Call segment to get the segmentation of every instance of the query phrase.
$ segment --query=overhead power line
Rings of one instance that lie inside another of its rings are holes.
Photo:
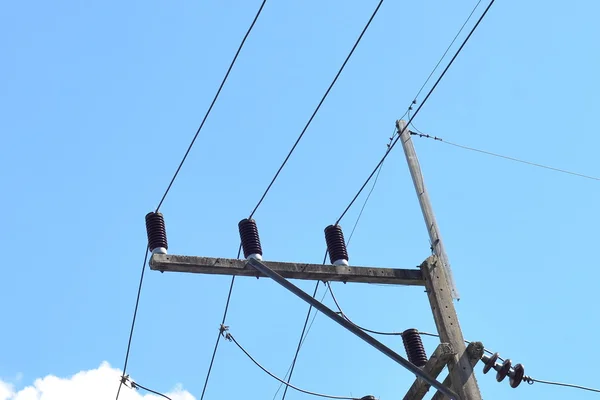
[[[394,132],[390,138],[390,142],[386,151],[383,157],[367,180],[336,222],[337,225],[347,212],[352,206],[358,197],[375,173],[377,173],[374,183],[364,202],[347,242],[348,246],[368,201],[375,187],[385,159],[393,147],[396,143],[400,136],[394,128]],[[412,104],[416,104],[416,99],[419,95],[437,69],[443,59],[462,31],[481,2],[480,0],[473,9],[438,62],[418,92],[413,101],[405,113],[404,116],[412,109]],[[456,53],[434,85],[417,111],[422,107],[447,71],[464,46],[495,0],[492,0],[461,46]],[[293,371],[299,350],[302,346],[298,346],[290,370]],[[303,340],[301,335],[301,342],[304,340],[310,331],[310,327],[306,330],[306,322],[309,320],[307,319],[301,331],[307,330]],[[386,334],[388,333],[365,329],[357,325],[360,329],[377,334]],[[336,301],[329,284],[327,284],[332,297]],[[307,318],[310,314],[312,307],[309,307]],[[265,195],[259,200],[262,201]],[[283,166],[283,164],[278,172],[278,174]],[[343,317],[345,315],[340,310]],[[270,187],[270,185],[267,189],[267,193]],[[346,318],[349,322],[354,323]],[[292,149],[296,146],[297,142]],[[380,2],[378,9],[381,4]],[[286,158],[284,165],[287,160]],[[274,399],[277,394],[276,392]]]
[[[197,130],[174,174],[165,191],[155,211],[158,212],[173,184],[197,139],[218,98],[230,74],[245,43],[256,23],[267,1],[263,0],[250,26],[246,32],[236,52],[218,89]]]
[[[231,333],[227,332],[225,334],[225,329],[221,328],[226,339],[234,343],[250,360],[264,372],[286,386],[303,393],[324,398],[343,400],[362,400],[359,398],[343,396],[336,396],[324,394],[313,392],[299,388],[291,384],[286,382],[282,379],[278,377],[263,366],[259,362],[253,358],[245,348],[241,346],[239,342],[235,339]],[[362,398],[363,399],[367,398],[371,396],[366,396]]]
[[[300,350],[304,344],[309,333],[315,321],[317,315],[319,314],[318,311],[315,311],[303,337],[301,337],[300,344]],[[288,376],[292,376],[290,374],[292,370],[295,363],[293,362],[288,369],[284,377],[289,384]],[[281,382],[278,388],[273,397],[273,400],[275,399],[283,386],[285,386]],[[327,295],[327,289],[321,298],[320,302],[322,303]],[[309,310],[312,310],[312,307],[309,307]],[[310,311],[309,314],[310,316]]]
[[[411,134],[419,137],[432,139],[448,145],[471,151],[472,151],[504,159],[511,161],[520,163],[539,168],[550,170],[552,171],[570,175],[596,181],[600,181],[600,178],[594,176],[571,171],[525,160],[492,152],[471,147],[448,141],[439,137],[428,135],[430,134],[424,134],[415,128],[416,132],[411,132]]]
[[[263,0],[250,26],[246,32],[232,60],[220,85],[196,132],[166,189],[157,206],[155,212],[158,212],[187,158],[216,102],[227,80],[247,39],[255,25],[267,1]],[[123,372],[125,376],[129,356],[132,339],[139,303],[144,276],[145,268],[148,255],[148,249],[146,245],[144,261],[142,267],[135,305],[125,358]],[[116,400],[118,400],[123,382],[120,382],[116,397]]]
[[[453,38],[420,88],[417,93],[413,98],[413,101],[411,105],[400,119],[409,114],[412,109],[412,104],[416,104],[418,98],[436,71],[462,32],[483,0],[479,0],[475,5]],[[383,166],[383,162],[379,167],[372,186],[364,201],[350,234],[347,244],[348,245],[352,238],[369,200],[377,184]],[[391,145],[397,133],[395,127],[387,147],[389,148]]]
[[[123,370],[123,376],[125,376],[128,364],[128,360],[130,352],[133,334],[137,315],[140,299],[141,291],[143,283],[146,263],[148,258],[148,248],[146,245],[144,260],[142,265],[141,272],[137,294],[135,304],[129,336],[128,341],[125,358]],[[121,380],[117,391],[116,398],[118,400],[121,390],[123,384],[123,380]]]
[[[451,59],[425,97],[409,120],[406,127],[403,129],[408,129],[408,127],[426,103],[452,65],[482,21],[487,14],[493,4],[494,4],[495,0],[491,0],[490,2],[478,20]],[[400,139],[403,132],[398,132],[397,136],[391,145],[377,164],[346,208],[336,222],[337,225],[352,206],[382,164]]]
[[[560,386],[578,389],[588,391],[599,393],[600,393],[600,389],[597,389],[573,384],[557,382],[550,381],[546,381],[533,378],[530,378],[530,382],[528,383],[538,383],[551,385]]]
[[[260,206],[291,156],[312,122],[327,97],[350,59],[381,6],[384,0],[380,0],[376,8],[351,49],[334,78],[307,122],[293,145],[262,195],[248,218],[251,219]],[[203,400],[204,393],[210,376],[215,355],[217,351],[221,335],[219,335],[216,341],[209,369],[206,378],[202,396],[199,400]],[[227,305],[230,300],[236,276],[232,276],[229,292],[227,299]],[[225,322],[228,310],[228,307],[226,306],[223,319],[223,323]],[[241,245],[239,246],[237,259],[241,253]],[[290,371],[290,376],[293,371],[293,366]]]
[[[172,399],[164,394],[161,393],[148,388],[138,383],[131,380],[128,375],[123,375],[121,378],[121,385],[126,385],[127,381],[132,386],[129,386],[133,389],[142,389],[148,392],[164,398],[168,400],[172,400]]]
[[[249,218],[251,218],[260,206],[286,164],[299,143],[308,129],[313,120],[316,115],[346,66],[374,18],[377,14],[384,0],[380,0],[377,6],[345,59],[337,73],[327,89],[313,112],[290,150],[269,184],[251,213]]]

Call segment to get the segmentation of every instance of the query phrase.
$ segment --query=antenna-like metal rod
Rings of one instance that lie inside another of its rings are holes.
[[[355,325],[339,315],[335,312],[317,300],[259,261],[255,259],[249,259],[247,263],[261,273],[269,277],[282,286],[348,330],[402,366],[407,369],[444,394],[452,400],[460,400],[457,394],[450,389],[431,377],[422,370],[385,345],[366,333]]]

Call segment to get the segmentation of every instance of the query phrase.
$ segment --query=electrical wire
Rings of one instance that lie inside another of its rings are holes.
[[[531,385],[535,382],[544,384],[560,386],[574,388],[593,392],[600,393],[600,389],[597,389],[583,386],[579,385],[565,383],[549,381],[542,380],[536,379],[530,377],[529,382]]]
[[[438,68],[441,63],[459,36],[460,35],[482,1],[483,0],[479,0],[474,7],[456,34],[453,39],[444,52],[433,69],[432,70],[427,78],[417,93],[414,97],[413,103],[416,104],[417,99]],[[399,118],[402,119],[403,117]]]
[[[202,392],[200,399],[201,400],[203,399],[207,388],[212,369],[216,355],[220,341],[222,331],[219,331],[213,351],[211,359],[205,380]],[[235,281],[235,274],[231,280],[227,297],[224,311],[221,324],[221,327],[223,327],[225,323],[228,311],[233,289]],[[240,252],[238,252],[238,259],[240,255]]]
[[[145,254],[140,277],[134,310],[133,314],[131,327],[129,335],[125,358],[123,370],[123,377],[126,373],[131,346],[134,329],[138,310],[141,293],[144,277],[145,271],[145,267],[148,257],[148,247],[146,246]],[[124,381],[122,379],[117,390],[116,399],[118,400],[121,390]]]
[[[570,175],[575,176],[581,177],[587,179],[596,181],[600,181],[599,177],[592,176],[554,167],[536,163],[516,158],[495,153],[470,147],[455,143],[444,140],[439,140],[440,142],[456,147],[471,151],[477,152],[488,155],[524,164],[536,167]]]
[[[389,332],[377,331],[362,327],[351,320],[343,311],[337,300],[329,282],[326,283],[330,294],[335,304],[338,309],[341,316],[349,322],[358,328],[366,332],[379,335],[388,336],[402,336],[402,332]]]
[[[217,100],[229,76],[245,43],[257,21],[267,1],[263,0],[250,26],[246,32],[235,54],[217,91],[186,151],[166,189],[157,206],[155,212],[159,211],[182,167],[185,162],[201,131]],[[132,322],[125,359],[123,372],[125,376],[131,344],[133,332],[135,324],[142,286],[144,278],[145,267],[148,255],[148,249],[146,248],[145,256],[140,277],[140,280]],[[234,279],[232,279],[230,290],[225,313],[226,314],[233,285]],[[118,400],[123,382],[122,380],[117,391],[116,399]],[[211,362],[211,367],[214,360],[214,353]]]
[[[237,345],[237,346],[253,363],[270,376],[286,386],[303,393],[315,396],[326,398],[344,400],[362,400],[359,398],[350,397],[342,396],[337,396],[329,395],[313,392],[299,388],[291,384],[286,382],[282,379],[278,377],[264,367],[249,354],[236,340],[230,332],[225,333],[225,338],[230,341]]]
[[[164,394],[161,393],[148,388],[136,382],[130,380],[131,387],[134,389],[138,389],[139,388],[144,390],[148,392],[159,396],[164,398],[168,400],[172,400],[172,399]]]
[[[286,385],[283,393],[282,400],[286,399],[287,392],[295,367],[298,356],[303,343],[303,341],[313,307],[310,304],[304,323],[294,357],[286,381]],[[315,298],[319,287],[320,281],[317,281],[313,292],[312,297]]]
[[[383,162],[379,167],[378,171],[375,177],[372,187],[367,195],[355,222],[352,229],[346,244],[346,246],[349,246],[351,240],[354,234],[356,229],[365,209],[368,202],[377,184],[381,171],[383,167]],[[389,140],[388,146],[388,149],[396,135],[396,130],[395,127],[393,133]],[[408,109],[405,114],[408,113]],[[403,117],[399,118],[402,119]]]
[[[409,120],[402,132],[398,132],[397,137],[362,185],[356,194],[336,222],[338,224],[355,202],[369,182],[371,180],[399,140],[404,132],[412,122],[426,103],[441,81],[458,56],[466,45],[473,34],[484,18],[495,1],[496,0],[491,0],[490,2],[478,20],[451,59],[425,97]]]
[[[374,334],[381,335],[402,336],[402,332],[386,332],[371,330],[360,326],[348,318],[341,308],[332,290],[330,283],[328,281],[326,284],[334,302],[340,313],[346,320],[360,329]],[[594,392],[600,393],[600,389],[596,389],[579,385],[557,382],[541,380],[530,377],[526,377],[524,380],[531,384],[535,383],[535,382],[544,384],[568,387],[573,388]],[[424,336],[439,337],[439,334],[421,331],[418,331],[419,334]],[[486,348],[483,351],[491,355],[495,354],[494,352]],[[498,359],[503,362],[506,360],[498,355]],[[463,340],[467,345],[472,343],[468,340]]]
[[[249,218],[253,218],[252,217],[262,203],[268,193],[299,143],[308,129],[313,120],[341,74],[373,20],[377,14],[384,0],[380,0],[378,4],[346,58],[326,91],[296,140],[282,163],[273,177],[271,181],[262,195],[254,209],[251,213]]]
[[[203,127],[215,104],[230,74],[245,43],[256,23],[267,1],[263,0],[250,26],[246,32],[236,52],[218,89],[198,128],[174,174],[165,191],[155,211],[158,212],[179,173]]]
[[[306,339],[313,325],[318,314],[319,314],[317,310],[313,314],[313,316],[304,336],[304,337],[301,338],[300,346],[301,348],[304,344]],[[288,381],[287,378],[290,373],[292,369],[292,365],[291,364],[283,378],[287,380],[288,384],[289,383],[289,379]],[[275,400],[279,392],[283,386],[283,382],[282,384],[281,382],[276,392],[273,397],[273,400]],[[321,298],[321,303],[323,302],[327,294],[327,290],[326,290]]]

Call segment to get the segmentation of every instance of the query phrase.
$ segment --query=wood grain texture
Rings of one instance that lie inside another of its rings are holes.
[[[428,373],[432,378],[436,378],[442,371],[450,359],[456,354],[451,345],[444,343],[440,343],[423,368],[424,372]],[[422,400],[429,390],[431,386],[421,379],[417,378],[412,385],[404,397],[404,400]]]
[[[421,271],[417,269],[402,269],[324,265],[318,264],[295,263],[263,261],[266,266],[288,279],[331,281],[348,282],[377,283],[381,284],[423,286],[425,283]],[[256,277],[263,276],[247,264],[246,260],[173,255],[153,254],[150,261],[150,269],[164,272],[179,272]]]
[[[431,256],[421,265],[427,293],[434,319],[441,342],[450,344],[456,352],[448,364],[449,374],[455,390],[462,400],[482,400],[481,394],[473,371],[473,367],[467,354],[464,340],[448,284],[445,275],[446,271],[438,256]]]
[[[481,358],[484,352],[484,345],[480,342],[471,342],[467,348],[466,353],[470,364],[473,369]],[[438,391],[432,398],[432,400],[442,400],[447,398],[445,395]],[[446,387],[450,387],[451,383],[451,378],[452,377],[448,376],[443,383]]]

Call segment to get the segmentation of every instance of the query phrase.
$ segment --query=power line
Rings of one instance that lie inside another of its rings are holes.
[[[361,193],[383,163],[400,138],[402,134],[412,122],[412,121],[418,114],[445,75],[469,40],[483,19],[487,14],[492,5],[494,4],[495,0],[491,0],[490,2],[478,20],[451,59],[427,94],[414,113],[412,117],[410,117],[408,123],[402,132],[398,132],[397,137],[362,185],[356,194],[336,222],[337,225],[352,206]]]
[[[325,93],[322,97],[314,111],[302,130],[300,134],[277,171],[256,205],[249,218],[251,218],[259,207],[275,182],[279,175],[291,156],[297,146],[301,140],[327,97],[341,74],[370,25],[372,21],[377,14],[384,0],[380,0],[378,4],[349,53]]]
[[[479,0],[474,7],[456,34],[453,39],[444,52],[433,69],[432,70],[427,78],[415,96],[413,101],[415,104],[418,97],[422,92],[425,87],[449,51],[467,24],[470,20],[476,10],[479,6],[482,0]],[[403,117],[399,118],[402,119]]]
[[[305,335],[309,321],[313,306],[311,305],[308,310],[303,326],[298,344],[295,353],[286,381],[286,385],[283,393],[282,400],[284,400],[287,394],[287,389],[291,386],[289,386],[295,367],[298,356],[303,343],[303,339]],[[317,281],[313,292],[312,297],[315,298],[319,287],[320,281]]]
[[[134,310],[133,315],[131,327],[126,352],[123,370],[123,376],[125,376],[129,357],[132,340],[138,309],[145,271],[145,266],[147,261],[148,255],[148,247],[146,246],[145,254],[141,272]],[[117,390],[116,399],[118,400],[122,386],[124,382],[122,379]]]
[[[383,162],[379,167],[372,186],[368,194],[367,195],[355,222],[352,229],[346,244],[348,247],[356,229],[365,209],[368,202],[377,184],[381,171],[383,167]],[[391,146],[393,140],[396,134],[396,128],[393,133],[389,140],[387,147]]]
[[[221,83],[195,134],[184,155],[165,191],[155,211],[158,212],[160,208],[171,188],[190,152],[216,102],[230,74],[245,43],[260,15],[267,0],[263,0],[250,26],[246,32],[233,58]]]
[[[249,354],[236,340],[231,333],[227,332],[228,333],[224,333],[226,339],[234,343],[253,363],[270,376],[286,386],[303,393],[315,396],[326,398],[344,400],[362,400],[358,398],[342,396],[337,396],[329,395],[313,392],[299,388],[291,384],[286,382],[282,379],[278,377],[264,367]],[[227,329],[221,329],[224,331]]]
[[[218,348],[220,341],[222,331],[219,331],[213,351],[211,359],[205,380],[200,400],[203,400],[207,387]],[[235,281],[235,276],[232,277],[229,288],[228,294],[224,311],[221,324],[221,327],[223,327],[225,323],[229,307],[231,297]],[[237,259],[240,255],[239,250]]]
[[[356,228],[368,201],[376,185],[383,163],[387,157],[387,156],[399,139],[402,132],[398,132],[395,131],[390,139],[390,143],[383,157],[349,204],[336,222],[337,225],[357,199],[375,173],[377,173],[377,176],[371,189],[364,202],[348,240],[348,244],[353,235]],[[488,11],[495,0],[492,0],[471,31],[442,73],[429,92],[415,113],[416,115],[435,89],[447,71],[463,48],[466,44],[473,33]],[[411,104],[416,104],[416,99],[433,74],[460,33],[471,17],[480,2],[479,1],[441,58],[415,97],[415,99]],[[329,282],[327,286],[342,315],[346,319],[361,329],[371,333],[383,335],[390,334],[385,332],[369,330],[355,324],[346,317],[339,306],[332,291]],[[283,166],[283,163],[282,166],[269,186],[267,190],[259,202],[261,202]],[[412,108],[412,106],[407,109],[404,115],[406,115]],[[294,365],[298,353],[295,354],[293,365]],[[375,12],[377,12],[377,10],[381,4],[380,2]],[[306,333],[307,336],[310,329],[310,327]],[[390,333],[397,336],[398,333]],[[306,328],[306,324],[305,324],[302,331]],[[299,351],[300,347],[299,345],[297,352]],[[311,309],[309,307],[309,315]],[[292,149],[293,150],[298,140]],[[284,163],[287,161],[287,157]],[[410,122],[412,122],[412,117]],[[300,135],[302,136],[304,132]]]
[[[317,315],[319,314],[318,311],[315,311],[311,320],[310,324],[309,324],[303,337],[301,337],[300,346],[301,349],[315,321]],[[289,380],[287,380],[288,375],[290,374],[292,370],[293,364],[291,364],[286,373],[284,377],[289,384]],[[285,386],[281,382],[278,388],[273,397],[273,400],[277,397],[277,395],[283,386]],[[326,290],[323,295],[320,301],[322,303],[327,294],[327,290]],[[309,310],[313,309],[309,306]]]
[[[574,388],[588,391],[600,393],[600,389],[596,389],[579,385],[564,383],[559,382],[547,381],[531,378],[528,381],[528,383],[532,384],[535,382],[544,384],[560,386]]]
[[[142,389],[148,392],[159,396],[164,398],[168,400],[171,400],[171,398],[161,393],[148,388],[138,383],[131,380],[128,375],[124,375],[121,379],[121,384],[125,384],[125,382],[129,382],[131,386],[132,389]]]
[[[221,92],[238,57],[248,37],[259,17],[266,3],[266,0],[263,1],[250,26],[243,38],[213,99],[205,115],[194,136],[165,191],[159,202],[155,212],[158,212],[188,156],[206,121]],[[125,376],[132,339],[139,303],[141,291],[148,254],[148,248],[146,248],[144,261],[142,268],[135,306],[125,359],[123,373]],[[118,400],[123,382],[122,380],[117,391],[116,399]],[[233,287],[233,279],[231,284]]]
[[[471,147],[448,141],[441,138],[421,133],[412,133],[411,134],[421,137],[433,139],[442,143],[463,149],[480,153],[516,162],[536,167],[553,171],[596,181],[600,181],[599,177],[583,174],[546,165],[532,162],[525,160],[503,155],[496,153]]]
[[[330,294],[332,298],[342,317],[355,326],[364,331],[367,332],[379,335],[390,336],[402,336],[402,332],[387,332],[372,330],[361,326],[352,321],[343,311],[337,300],[329,282],[326,283],[326,284]]]

